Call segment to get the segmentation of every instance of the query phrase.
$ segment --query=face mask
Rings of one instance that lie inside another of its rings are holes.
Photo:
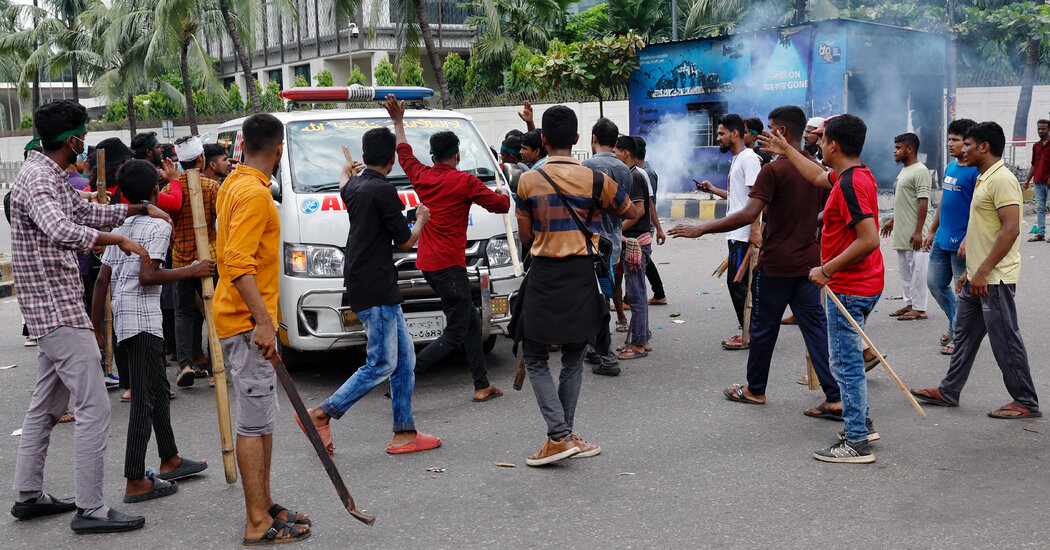
[[[84,151],[77,156],[77,160],[75,161],[79,162],[77,163],[85,161],[87,158],[87,153],[88,152]]]

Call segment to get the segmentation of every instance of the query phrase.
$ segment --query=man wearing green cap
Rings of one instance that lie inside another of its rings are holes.
[[[13,487],[18,494],[11,515],[24,519],[77,510],[70,527],[77,533],[126,531],[143,527],[144,517],[126,515],[103,505],[103,463],[109,430],[110,410],[104,382],[98,374],[100,354],[84,304],[84,290],[76,254],[98,246],[117,245],[124,254],[137,253],[147,265],[152,259],[143,247],[122,235],[97,231],[92,227],[119,226],[127,216],[146,214],[171,222],[166,214],[148,203],[101,205],[83,200],[67,183],[67,169],[85,149],[87,111],[82,105],[69,101],[55,101],[39,107],[32,115],[38,137],[26,147],[30,149],[40,141],[42,152],[30,151],[11,189],[13,270],[19,305],[31,336],[38,341],[37,381],[19,439]],[[43,492],[43,474],[51,432],[73,395],[75,424],[75,499],[59,499]]]

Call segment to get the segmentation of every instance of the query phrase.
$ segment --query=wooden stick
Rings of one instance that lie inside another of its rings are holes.
[[[895,372],[867,335],[833,292],[826,285],[823,290],[826,295],[833,301],[841,312],[870,348],[905,395],[911,404],[923,419],[927,417],[926,413]]]
[[[231,484],[237,482],[237,472],[234,451],[227,383],[221,346],[215,328],[212,307],[214,291],[214,280],[210,277],[201,278],[201,297],[204,303],[204,314],[208,331],[209,350],[211,358],[212,371],[215,381],[215,394],[219,424],[223,463],[227,483]],[[193,169],[186,171],[198,260],[211,260],[208,234],[199,171]]]
[[[749,347],[750,343],[750,332],[751,316],[753,308],[753,302],[752,289],[754,278],[754,272],[757,266],[759,254],[753,254],[748,264],[749,271],[748,278],[748,288],[744,311],[744,319],[742,335],[742,341],[745,347]]]
[[[750,266],[752,259],[752,255],[753,246],[749,246],[747,251],[743,259],[742,258],[741,266],[746,264]],[[742,281],[744,272],[742,269],[738,269],[733,281],[734,283],[738,283]],[[755,254],[755,255],[757,259],[757,254]]]
[[[711,275],[719,279],[725,273],[728,268],[729,262],[728,255],[716,269]]]
[[[514,232],[509,214],[504,213],[502,216],[504,222],[507,241],[512,263],[516,277],[521,277],[523,274],[522,266],[519,258],[517,242],[514,236]],[[503,189],[501,176],[497,175],[495,179],[497,189],[501,194]],[[513,200],[511,200],[511,208],[513,208]]]
[[[113,334],[114,330],[111,300],[111,291],[107,289],[104,307],[105,344],[104,351],[104,371],[107,375],[112,373],[114,366]],[[106,190],[105,150],[99,148],[96,153],[96,202],[100,204],[108,204],[109,200]]]
[[[807,371],[807,385],[809,390],[814,391],[820,389],[820,385],[809,352],[806,353]]]

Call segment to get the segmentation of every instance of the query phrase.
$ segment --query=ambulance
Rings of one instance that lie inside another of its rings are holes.
[[[405,133],[418,159],[430,165],[429,136],[438,131],[451,130],[460,138],[460,170],[473,174],[494,190],[498,179],[504,187],[509,180],[469,117],[457,112],[426,109],[426,99],[434,95],[431,89],[416,87],[352,87],[292,88],[281,93],[293,108],[287,112],[270,113],[285,125],[283,157],[277,174],[271,178],[271,190],[281,221],[281,252],[279,308],[279,349],[286,363],[302,362],[312,353],[366,345],[364,327],[344,299],[343,270],[345,249],[350,221],[339,193],[339,179],[344,160],[343,145],[348,147],[354,159],[360,161],[362,137],[370,128],[393,127],[385,109],[344,109],[294,110],[295,103],[365,103],[382,100],[390,93],[406,101]],[[521,248],[515,232],[509,242],[503,215],[490,213],[475,204],[469,211],[465,256],[474,303],[480,314],[485,353],[491,351],[499,334],[506,334],[510,320],[509,299],[522,283],[511,262],[511,247]],[[440,301],[415,265],[416,250],[407,252],[395,251],[394,263],[397,268],[406,324],[416,344],[426,344],[440,337],[446,325]],[[409,219],[420,202],[398,161],[388,177],[397,190]],[[221,124],[217,137],[236,160],[242,160],[243,140],[240,132],[244,117]]]

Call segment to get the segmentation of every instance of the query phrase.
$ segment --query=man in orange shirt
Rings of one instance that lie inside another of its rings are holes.
[[[220,188],[217,200],[218,231],[217,236],[217,262],[220,279],[214,298],[215,327],[237,395],[236,428],[236,453],[246,504],[245,545],[276,542],[295,542],[311,535],[308,516],[289,511],[274,503],[269,492],[269,469],[277,405],[275,373],[268,360],[275,354],[280,240],[280,223],[277,210],[269,191],[270,177],[278,168],[283,151],[283,124],[272,115],[258,114],[247,118],[242,126],[244,160]]]

